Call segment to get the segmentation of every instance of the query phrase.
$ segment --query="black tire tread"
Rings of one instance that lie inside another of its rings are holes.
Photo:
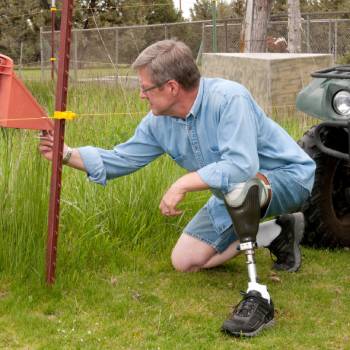
[[[339,160],[322,153],[317,147],[314,140],[314,131],[315,127],[310,128],[298,142],[298,143],[309,155],[316,163],[317,169],[316,167],[315,181],[311,196],[303,206],[302,209],[305,219],[305,231],[302,243],[311,246],[319,248],[333,248],[341,246],[350,246],[350,232],[347,234],[336,229],[329,216],[325,211],[323,203],[325,194],[323,192],[325,188],[324,180],[332,167],[334,168]],[[328,213],[330,213],[332,209],[330,207]]]

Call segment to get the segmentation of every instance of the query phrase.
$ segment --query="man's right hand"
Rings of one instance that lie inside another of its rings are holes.
[[[52,131],[44,131],[40,136],[39,150],[40,152],[47,160],[52,161],[53,157],[53,146],[54,142],[53,133]],[[68,150],[68,146],[64,143],[63,155],[65,155]]]
[[[43,157],[50,161],[52,161],[53,157],[53,151],[54,139],[53,132],[51,131],[44,131],[40,136],[39,150]],[[86,171],[83,162],[77,149],[73,149],[72,154],[69,161],[68,161],[66,165],[68,165],[79,170]],[[63,158],[64,158],[68,151],[69,147],[65,144],[64,143],[63,154]]]

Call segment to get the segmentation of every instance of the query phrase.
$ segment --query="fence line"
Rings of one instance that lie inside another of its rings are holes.
[[[169,38],[176,37],[189,45],[195,57],[200,61],[201,52],[212,52],[212,21],[203,21],[168,23],[164,24],[106,27],[95,29],[73,29],[71,66],[73,79],[78,79],[83,75],[86,79],[86,74],[81,74],[85,68],[101,68],[112,67],[106,51],[102,46],[102,40],[105,44],[114,65],[130,65],[142,49],[156,41]],[[302,52],[311,53],[331,53],[334,57],[335,61],[340,57],[350,52],[350,19],[331,18],[327,19],[312,19],[308,14],[302,22]],[[216,30],[217,34],[217,52],[239,52],[239,43],[241,24],[240,19],[217,20]],[[48,78],[48,72],[50,68],[51,44],[51,32],[42,30],[40,34],[41,50],[41,60],[42,78]],[[281,20],[269,21],[268,28],[268,37],[273,38],[288,38],[288,22]],[[57,53],[60,33],[55,31],[55,52]],[[287,47],[276,47],[270,52],[282,52]]]

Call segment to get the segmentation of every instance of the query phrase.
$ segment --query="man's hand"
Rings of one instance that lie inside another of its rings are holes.
[[[45,131],[44,133],[40,135],[39,151],[47,160],[52,161],[53,157],[53,142],[54,144],[53,137],[53,132],[51,131]],[[68,149],[68,145],[64,144],[63,155],[65,155]]]
[[[163,215],[168,216],[176,216],[182,214],[182,211],[177,208],[177,206],[184,198],[187,192],[201,191],[210,188],[199,176],[197,172],[193,172],[185,175],[178,179],[168,190],[165,194],[162,199],[159,207]]]
[[[182,212],[182,211],[177,208],[177,206],[184,198],[186,194],[186,192],[174,184],[170,187],[161,200],[159,208],[160,208],[162,214],[166,216],[177,216],[183,213]]]
[[[53,147],[54,141],[53,132],[51,131],[49,132],[44,132],[40,137],[39,150],[43,157],[52,162],[53,156]],[[70,158],[66,164],[67,165],[74,168],[79,170],[86,171],[83,161],[77,149],[72,149]],[[64,143],[63,150],[63,159],[67,154],[69,147]]]

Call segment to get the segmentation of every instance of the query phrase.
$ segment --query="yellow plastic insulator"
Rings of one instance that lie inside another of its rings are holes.
[[[55,7],[51,7],[50,10],[52,12],[56,12],[57,10],[57,8]]]
[[[51,62],[55,62],[56,60],[56,58],[55,57],[51,57],[50,60]]]
[[[55,119],[59,119],[72,120],[76,118],[77,114],[73,112],[69,111],[55,111],[54,114],[53,118]]]

